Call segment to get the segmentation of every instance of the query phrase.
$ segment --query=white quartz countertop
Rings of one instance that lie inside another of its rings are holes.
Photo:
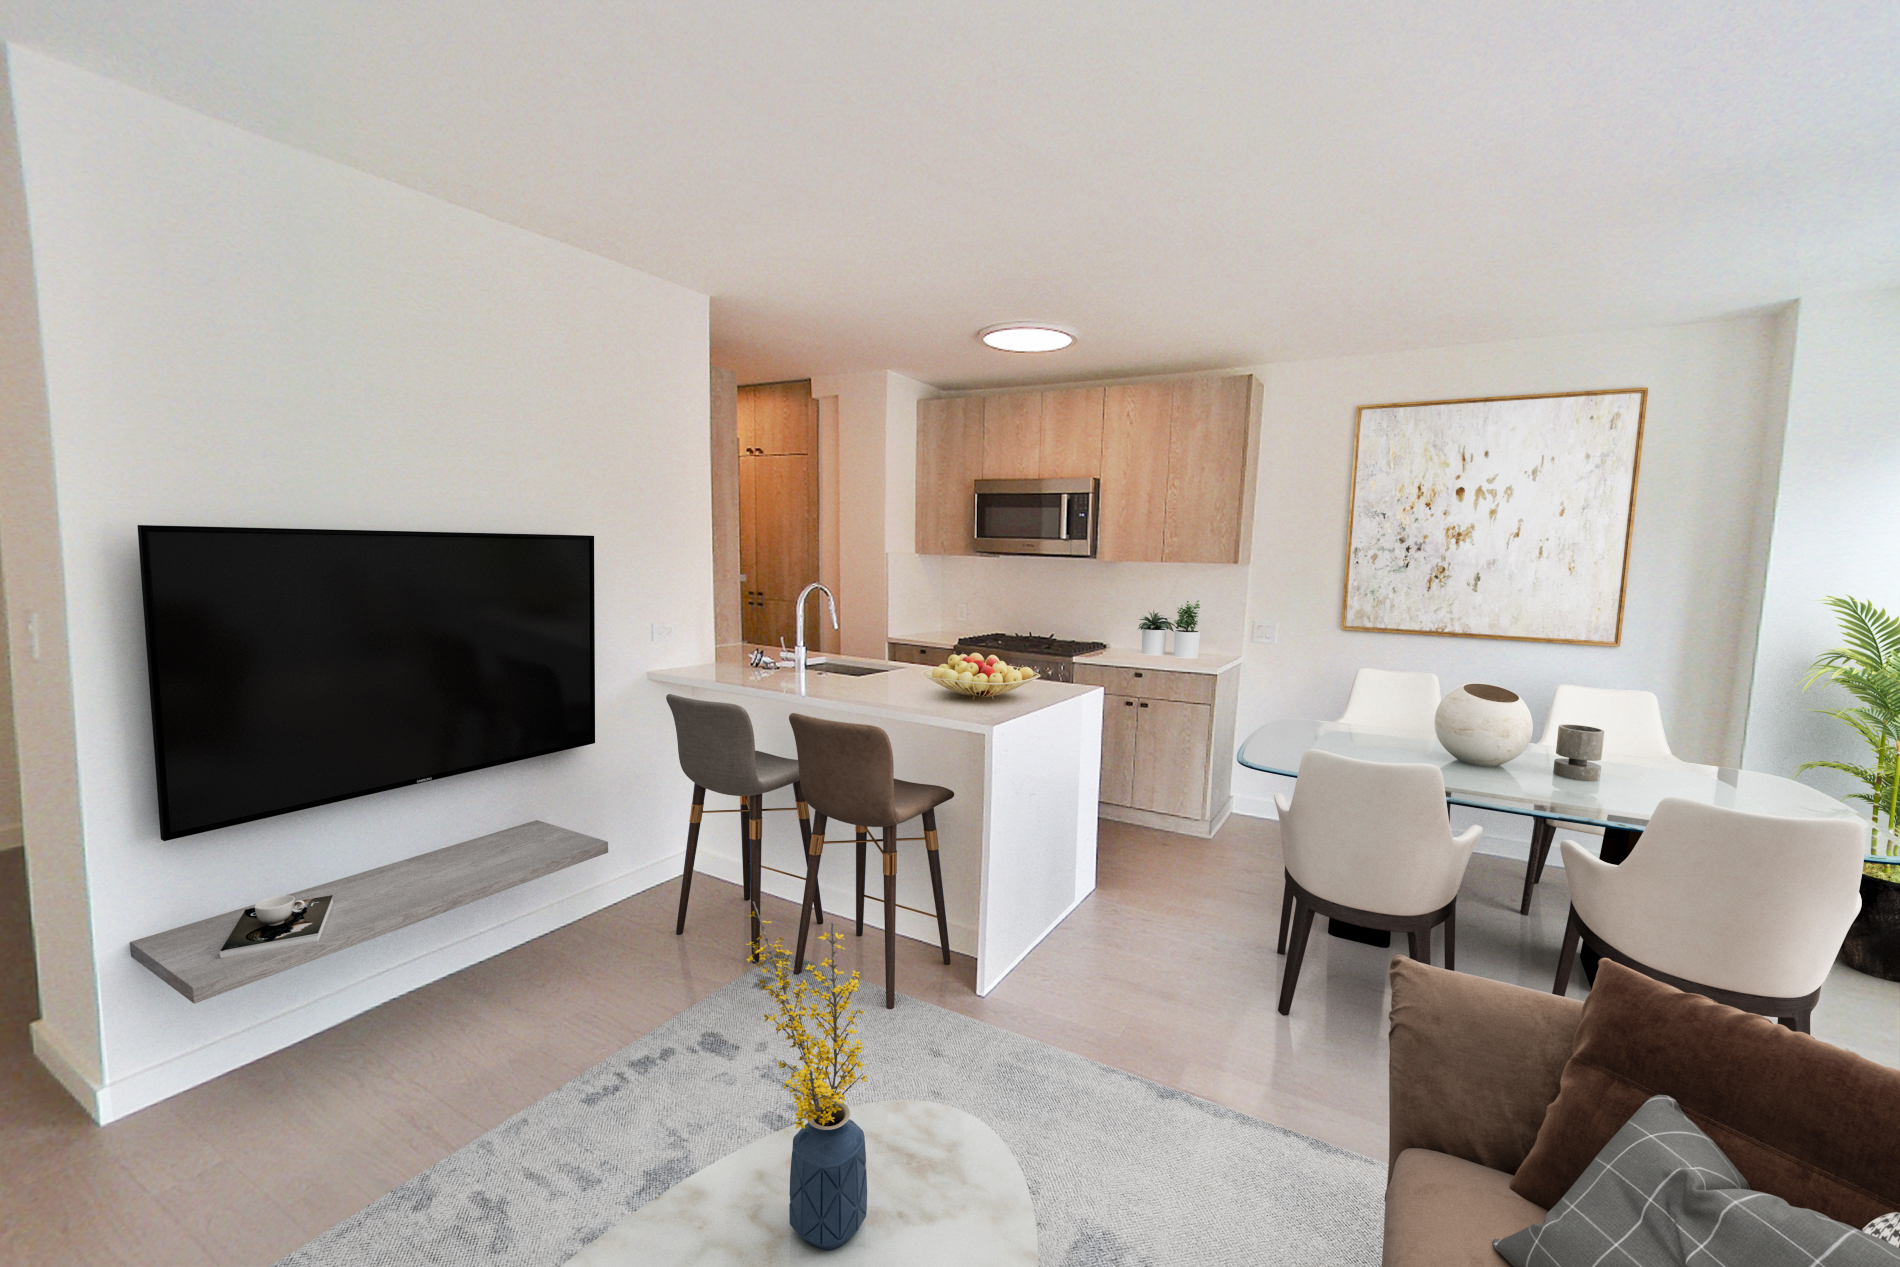
[[[1097,691],[1099,687],[1037,680],[997,697],[975,698],[959,695],[935,683],[924,666],[831,655],[827,661],[884,667],[890,671],[866,676],[849,676],[808,670],[802,677],[789,667],[770,671],[749,666],[740,648],[721,649],[715,663],[648,671],[648,679],[660,684],[771,698],[806,698],[829,709],[981,733],[1062,702]]]
[[[1116,667],[1216,675],[1242,663],[1242,656],[1236,653],[1212,652],[1193,657],[1179,657],[1168,655],[1145,655],[1136,650],[1112,647],[1102,652],[1077,658],[1077,663]],[[932,646],[953,647],[962,635],[943,631],[931,631],[925,633],[889,636],[888,641]],[[1009,653],[1000,653],[1006,660]]]

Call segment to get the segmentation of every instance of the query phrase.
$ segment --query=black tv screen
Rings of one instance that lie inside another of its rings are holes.
[[[592,743],[595,737],[592,537],[141,526],[139,532],[161,835],[168,839]]]

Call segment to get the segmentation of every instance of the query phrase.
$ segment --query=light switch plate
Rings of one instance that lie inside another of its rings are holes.
[[[969,603],[958,603],[956,606],[956,619],[960,621],[968,621],[971,617],[971,609]]]
[[[660,623],[653,623],[650,634],[652,642],[662,642],[670,640],[673,636],[674,630],[670,624]]]
[[[1277,642],[1277,624],[1269,622],[1263,622],[1255,621],[1252,626],[1252,639],[1253,643],[1268,644]]]

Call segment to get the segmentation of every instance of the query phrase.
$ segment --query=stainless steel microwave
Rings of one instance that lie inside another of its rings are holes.
[[[1092,478],[1075,479],[975,480],[973,527],[974,548],[978,553],[1059,555],[1092,557],[1096,554],[1099,481]]]

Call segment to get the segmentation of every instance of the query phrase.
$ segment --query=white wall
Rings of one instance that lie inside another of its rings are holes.
[[[1359,666],[1435,671],[1446,688],[1469,681],[1493,682],[1523,694],[1541,730],[1552,691],[1562,683],[1647,689],[1659,694],[1673,748],[1685,759],[1733,765],[1739,759],[1758,590],[1766,548],[1789,321],[1781,313],[1690,325],[1258,367],[1265,386],[1263,450],[1250,586],[1249,619],[1278,625],[1278,642],[1247,647],[1238,736],[1273,718],[1337,716]],[[1613,648],[1344,631],[1340,628],[1356,407],[1364,404],[1628,387],[1649,388],[1621,646]],[[1236,773],[1235,794],[1258,813],[1280,780],[1243,770]]]
[[[1820,652],[1841,642],[1835,618],[1820,602],[1829,595],[1863,598],[1900,615],[1900,374],[1900,289],[1807,297],[1800,301],[1780,479],[1747,730],[1746,766],[1788,776],[1800,762],[1817,759],[1865,761],[1866,747],[1845,726],[1812,711],[1847,701],[1835,687],[1801,691],[1807,668]],[[1816,770],[1801,777],[1836,796],[1862,787],[1848,776]]]
[[[45,413],[6,400],[8,489],[41,479],[56,497],[57,533],[44,507],[0,516],[17,648],[23,608],[42,612],[43,660],[13,657],[27,776],[28,849],[47,1011],[35,1037],[43,1059],[104,1119],[119,1115],[308,1035],[364,1008],[591,911],[674,872],[682,797],[662,695],[642,678],[648,667],[707,659],[712,646],[707,299],[632,270],[213,121],[27,51],[9,50],[44,355]],[[169,842],[158,840],[134,532],[140,522],[586,533],[596,536],[598,742],[591,747]],[[189,1003],[128,956],[133,938],[539,817],[611,841],[610,855],[198,1005]],[[0,215],[0,282],[16,300],[22,263],[16,225]],[[672,624],[672,643],[648,641],[652,622]],[[70,708],[61,709],[60,670],[70,660]],[[11,381],[20,359],[10,347],[0,363]]]
[[[811,390],[816,398],[836,398],[839,567],[840,650],[846,655],[884,657],[888,620],[886,550],[913,548],[915,402],[935,390],[891,372],[875,372],[814,377]],[[816,599],[807,620],[812,619],[823,599]]]
[[[13,717],[12,692],[10,673],[0,672],[0,850],[15,848],[22,844],[18,759]],[[7,618],[3,584],[0,584],[0,666],[6,665],[9,659]]]

